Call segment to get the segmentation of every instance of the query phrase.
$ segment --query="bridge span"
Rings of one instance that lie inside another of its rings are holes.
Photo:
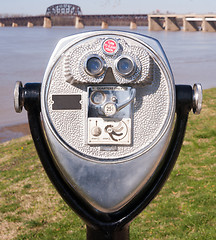
[[[0,27],[10,26],[14,27],[21,26],[33,27],[34,26],[43,26],[45,21],[46,21],[45,18],[48,18],[44,15],[39,15],[41,16],[36,16],[18,17],[14,17],[0,18]]]
[[[86,15],[76,16],[75,23],[75,27],[78,28],[83,28],[84,26],[88,26],[101,25],[101,28],[104,29],[108,28],[110,25],[113,26],[130,26],[130,29],[136,29],[138,25],[139,26],[147,26],[148,22],[148,15],[146,14],[117,14],[113,15]]]
[[[80,7],[76,5],[70,4],[56,4],[48,7],[45,15],[36,16],[16,17],[0,18],[0,27],[9,26],[15,27],[20,26],[25,26],[29,27],[38,26],[42,26],[46,28],[50,28],[53,26],[60,26],[65,25],[70,26],[74,26],[77,28],[83,28],[86,26],[97,26],[101,25],[101,29],[107,29],[110,25],[115,26],[130,26],[130,29],[135,29],[139,26],[148,26],[149,31],[159,31],[163,30],[168,31],[180,31],[178,30],[191,31],[216,32],[216,14],[208,15],[175,15],[177,14],[169,15],[165,14],[165,15],[129,14],[93,15],[83,15]]]
[[[0,27],[9,26],[15,27],[20,26],[25,26],[29,27],[38,26],[42,26],[49,29],[52,25],[56,26],[57,25],[69,25],[73,26],[73,25],[77,28],[83,28],[84,26],[88,26],[101,25],[102,28],[108,28],[109,25],[130,25],[130,29],[135,29],[139,25],[147,25],[148,18],[146,14],[134,14],[128,15],[124,14],[112,15],[83,15],[80,7],[76,5],[72,4],[54,4],[56,5],[49,6],[46,11],[45,15],[36,16],[16,17],[4,18],[0,18]]]
[[[138,26],[148,26],[148,18],[147,14],[136,14],[138,15],[133,14],[129,15],[123,14],[118,15],[84,15],[70,16],[62,15],[64,16],[57,15],[53,16],[49,15],[31,16],[23,17],[0,18],[0,27],[9,26],[15,27],[20,26],[25,26],[29,27],[38,26],[42,26],[46,28],[49,28],[53,26],[60,26],[65,25],[74,26],[77,28],[82,28],[85,26],[100,26],[104,29],[111,25],[114,26],[130,26],[130,29],[134,29]]]
[[[178,31],[180,30],[193,32],[197,31],[210,32],[216,32],[216,14],[209,15],[203,15],[192,14],[188,15],[148,15],[148,27],[150,31],[159,31],[163,30],[168,31]]]
[[[177,31],[181,30],[186,31],[191,31],[216,32],[216,15],[149,15],[145,14],[129,15],[125,15],[88,15],[66,16],[56,16],[44,15],[36,16],[18,17],[0,18],[0,27],[9,26],[15,27],[20,26],[25,26],[29,27],[38,26],[42,26],[46,28],[49,28],[53,26],[60,26],[65,25],[70,26],[74,26],[77,28],[83,28],[86,26],[97,26],[101,25],[101,29],[105,29],[111,26],[130,26],[130,29],[135,29],[139,26],[148,26],[149,31]]]

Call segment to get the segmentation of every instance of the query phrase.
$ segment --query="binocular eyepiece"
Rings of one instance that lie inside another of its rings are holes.
[[[67,203],[88,224],[89,237],[92,232],[98,234],[98,239],[105,239],[106,232],[111,232],[117,236],[121,236],[121,232],[135,216],[141,212],[157,194],[163,185],[171,171],[178,156],[182,143],[186,126],[188,114],[192,108],[197,115],[201,112],[202,94],[201,84],[195,84],[193,89],[188,85],[175,85],[172,73],[168,61],[160,44],[157,40],[140,34],[118,31],[96,31],[78,34],[62,39],[58,44],[51,57],[46,70],[42,84],[27,84],[23,87],[19,81],[15,86],[15,111],[20,112],[23,106],[27,109],[31,132],[39,155],[45,169],[52,182]]]

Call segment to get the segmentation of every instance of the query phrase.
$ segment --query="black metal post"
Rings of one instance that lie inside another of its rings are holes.
[[[192,88],[189,86],[176,86],[176,98],[177,102],[176,111],[177,115],[176,122],[170,146],[165,157],[164,164],[160,170],[157,178],[152,183],[148,190],[142,192],[134,199],[133,203],[127,205],[127,207],[116,213],[105,214],[95,210],[93,207],[77,196],[75,191],[68,186],[62,178],[57,168],[54,163],[48,147],[41,123],[40,114],[40,84],[26,84],[22,90],[24,106],[28,112],[28,116],[31,133],[37,150],[44,168],[53,184],[70,207],[84,220],[87,225],[87,231],[86,240],[129,240],[129,224],[150,202],[157,194],[162,187],[170,173],[174,165],[180,151],[183,140],[187,122],[188,114],[192,106]]]
[[[121,230],[117,229],[112,231],[109,230],[107,231],[102,231],[99,229],[92,228],[92,227],[87,225],[87,235],[86,240],[129,240],[129,224],[125,225],[120,229]]]

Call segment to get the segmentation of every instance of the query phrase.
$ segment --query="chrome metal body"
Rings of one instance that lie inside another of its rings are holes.
[[[75,35],[61,40],[58,44],[49,61],[42,84],[41,95],[41,111],[44,129],[49,146],[56,165],[67,184],[92,206],[102,212],[111,213],[119,210],[136,197],[140,190],[147,188],[152,180],[159,170],[171,138],[175,112],[175,87],[172,73],[165,55],[158,41],[148,37],[137,34],[117,31],[99,31]],[[102,90],[105,73],[95,78],[88,75],[83,68],[83,59],[86,59],[87,54],[99,54],[107,62],[107,67],[111,68],[117,83],[109,84],[104,84],[105,91]],[[120,56],[129,54],[136,61],[137,71],[128,78],[120,77],[115,71],[115,60]],[[56,95],[70,96],[80,99],[72,109],[62,110],[53,109],[54,102],[52,97]],[[106,39],[117,39],[120,48],[111,55],[105,54],[101,46]],[[118,145],[111,137],[105,141],[105,131],[101,133],[104,128],[108,133],[122,134],[128,142],[124,141],[117,137]],[[93,88],[96,91],[102,91],[95,100],[96,104],[90,102]],[[115,107],[111,115],[107,114],[105,108],[108,103]],[[109,97],[105,97],[109,87],[114,88],[110,93]],[[119,87],[126,88],[118,93],[115,89]],[[94,117],[94,124],[89,123]],[[128,122],[123,126],[126,118]],[[109,121],[112,127],[107,126]],[[94,138],[94,143],[89,142]],[[99,138],[103,133],[103,139]],[[95,118],[98,118],[97,125]]]

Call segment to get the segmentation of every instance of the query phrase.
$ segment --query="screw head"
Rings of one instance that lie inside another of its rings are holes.
[[[202,88],[201,84],[197,83],[198,84],[194,84],[193,89],[193,113],[198,115],[199,114],[200,114],[202,107]]]

